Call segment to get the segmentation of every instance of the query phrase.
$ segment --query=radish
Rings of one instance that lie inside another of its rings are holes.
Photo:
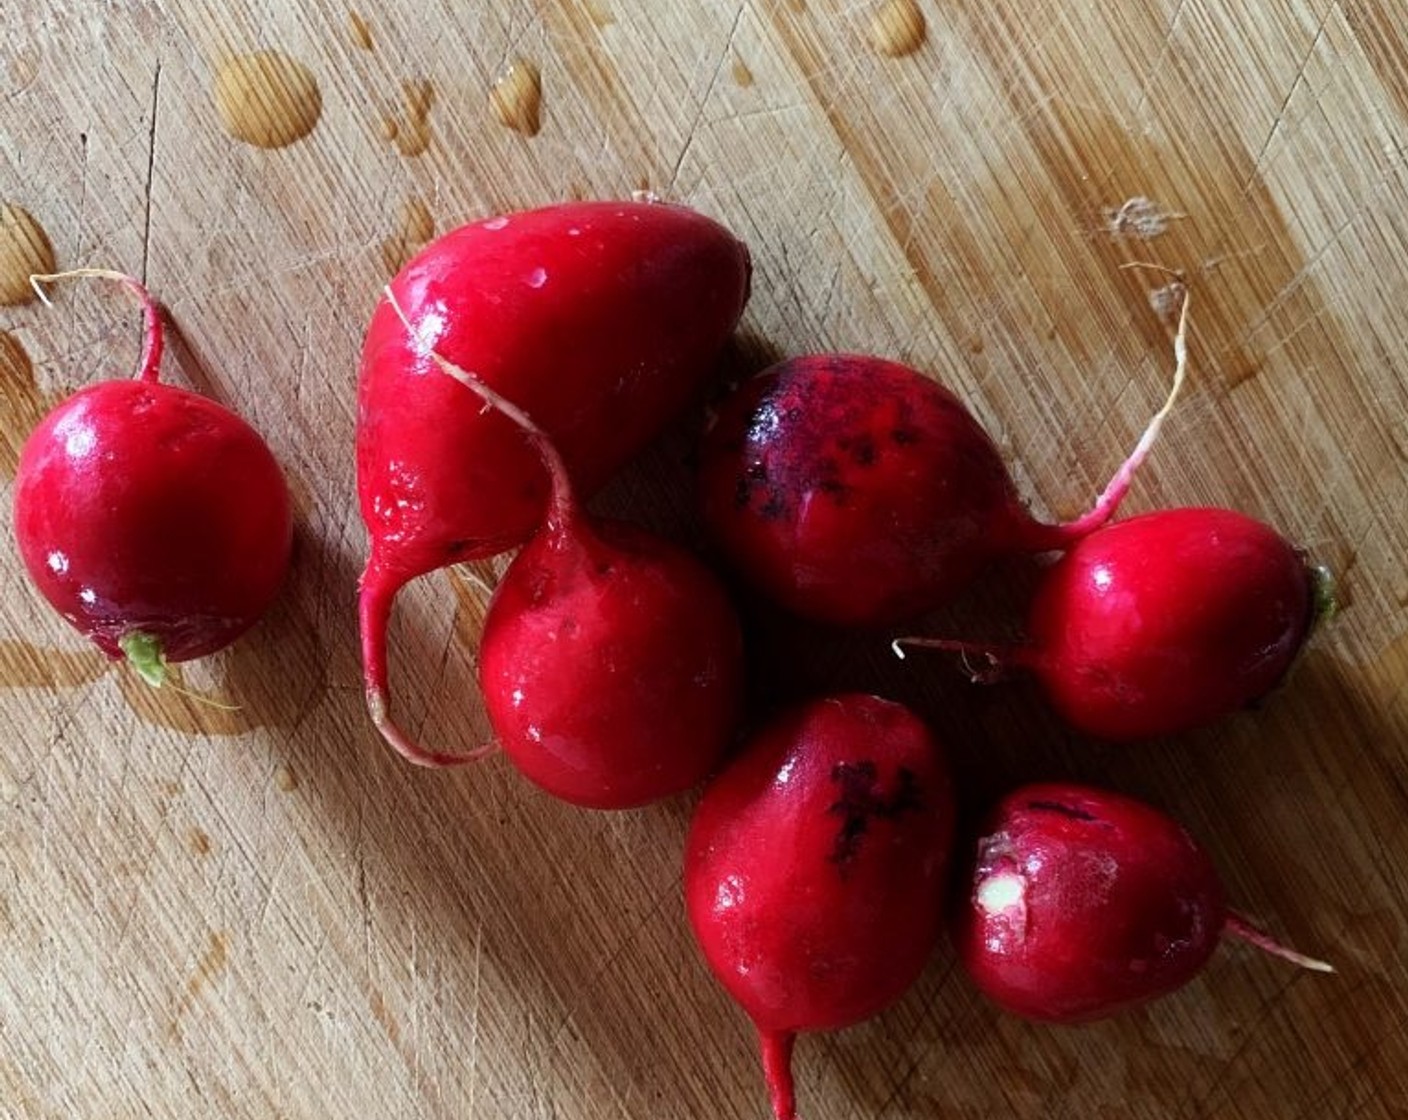
[[[656,203],[582,202],[503,216],[462,227],[434,241],[404,267],[389,288],[412,323],[409,333],[385,298],[373,314],[362,353],[357,426],[358,491],[372,550],[361,580],[359,605],[366,700],[374,723],[398,746],[401,738],[388,717],[387,629],[394,598],[408,580],[451,563],[498,554],[524,542],[543,519],[551,487],[549,472],[513,422],[435,371],[432,350],[529,414],[556,445],[578,491],[587,495],[646,444],[701,386],[742,312],[748,294],[750,263],[746,247],[715,222],[682,207]]]
[[[1032,1020],[1072,1023],[1094,1020],[1167,994],[1190,981],[1204,967],[1222,937],[1238,938],[1310,970],[1334,971],[1329,965],[1287,949],[1225,906],[1222,887],[1208,855],[1178,823],[1145,803],[1114,793],[1068,783],[1031,784],[1004,797],[986,822],[966,874],[954,929],[958,957],[978,988],[1002,1008]]]
[[[1030,669],[1059,715],[1074,729],[1104,740],[1127,742],[1201,727],[1260,700],[1282,680],[1317,621],[1333,612],[1333,594],[1328,572],[1308,566],[1302,553],[1267,525],[1234,511],[1212,508],[1181,508],[1148,513],[1106,527],[1076,543],[1042,578],[1028,615],[1029,644],[1008,647],[930,638],[901,638],[893,646],[902,657],[905,645],[936,648],[983,656],[988,664],[974,678],[993,681],[1013,668]]]
[[[242,418],[206,397],[158,382],[164,335],[159,309],[144,286],[132,277],[105,270],[83,269],[31,278],[36,286],[72,276],[91,276],[120,281],[138,296],[144,310],[145,334],[135,379],[100,383],[73,394],[48,413],[24,443],[17,472],[13,520],[24,564],[39,591],[67,621],[116,661],[125,658],[153,686],[164,682],[167,664],[203,657],[228,645],[263,616],[281,586],[290,561],[292,538],[291,504],[285,480],[266,443]]]
[[[728,559],[751,584],[797,615],[836,625],[881,626],[918,616],[952,599],[986,566],[1003,555],[1063,549],[1106,522],[1116,511],[1177,397],[1186,369],[1186,296],[1175,340],[1176,370],[1169,397],[1091,509],[1073,521],[1055,525],[1036,522],[1023,506],[994,443],[955,395],[918,371],[881,358],[850,354],[822,354],[784,360],[758,375],[725,401],[701,448],[699,485],[704,522]]]
[[[580,507],[561,456],[549,437],[516,405],[431,350],[431,361],[521,428],[547,467],[551,488],[544,524],[510,565],[489,603],[479,653],[479,681],[497,743],[519,770],[544,790],[571,803],[596,808],[630,808],[678,793],[698,783],[713,769],[727,746],[741,708],[743,687],[741,626],[726,592],[710,571],[683,549],[624,522],[593,519]],[[406,759],[427,766],[457,765],[483,756],[484,750],[453,756],[424,750],[388,719],[382,731]],[[401,307],[388,288],[388,301],[399,314]]]
[[[692,820],[686,847],[684,879],[688,917],[711,971],[751,1018],[759,1034],[765,1074],[777,1120],[796,1116],[790,1056],[797,1032],[838,1029],[870,1017],[897,999],[919,974],[941,934],[943,882],[951,847],[954,821],[953,793],[943,752],[925,725],[905,707],[870,695],[844,694],[806,703],[773,719],[706,789]]]

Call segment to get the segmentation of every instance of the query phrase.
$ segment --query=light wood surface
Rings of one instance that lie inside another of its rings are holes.
[[[354,584],[364,553],[351,458],[359,334],[388,271],[432,232],[503,209],[646,188],[719,217],[751,245],[757,271],[736,368],[811,349],[871,350],[930,370],[973,404],[1038,512],[1072,514],[1092,497],[1162,397],[1170,368],[1169,329],[1147,297],[1159,279],[1119,269],[1133,259],[1184,270],[1193,294],[1191,382],[1127,507],[1218,502],[1270,520],[1339,572],[1346,608],[1264,709],[1177,741],[1114,750],[1063,733],[1023,685],[975,692],[942,660],[894,663],[881,641],[824,637],[773,619],[758,623],[752,671],[766,703],[820,688],[871,687],[916,704],[948,741],[970,806],[1018,778],[1075,775],[1147,797],[1178,815],[1212,849],[1238,906],[1340,972],[1310,976],[1232,945],[1185,991],[1123,1019],[1073,1031],[1026,1026],[980,1003],[944,950],[909,996],[877,1021],[797,1048],[804,1117],[1378,1118],[1408,1115],[1404,860],[1408,853],[1408,353],[1408,8],[1399,0],[1033,0],[877,2],[566,0],[362,4],[231,2],[0,3],[0,202],[23,208],[46,233],[59,267],[99,265],[135,271],[167,305],[176,335],[166,376],[230,403],[265,433],[291,478],[299,510],[296,567],[278,607],[237,647],[183,672],[185,686],[239,703],[227,713],[148,689],[92,652],[39,601],[4,535],[0,688],[0,1115],[66,1120],[78,1117],[763,1117],[765,1101],[749,1030],[695,957],[682,912],[678,858],[691,799],[617,816],[574,811],[537,794],[501,758],[454,775],[415,772],[389,755],[364,718],[355,653]],[[121,292],[74,282],[42,305],[0,306],[4,508],[22,436],[67,389],[129,371],[139,319]],[[398,711],[431,744],[477,744],[486,731],[472,675],[490,565],[423,578],[402,601],[393,644]],[[319,99],[237,140],[227,117],[250,109],[214,93],[223,63],[264,48],[303,64]],[[688,421],[602,502],[688,536]],[[930,626],[976,635],[1014,626],[1028,571],[999,574]]]

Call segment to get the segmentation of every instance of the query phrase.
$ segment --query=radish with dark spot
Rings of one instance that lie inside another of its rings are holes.
[[[1223,889],[1208,855],[1177,822],[1147,804],[1112,792],[1068,783],[1043,783],[1020,788],[1001,800],[985,823],[966,872],[955,924],[955,942],[960,961],[979,989],[1002,1008],[1032,1020],[1073,1023],[1099,1019],[1176,990],[1202,971],[1222,937],[1237,938],[1307,969],[1333,972],[1330,966],[1282,946],[1225,905]]]
[[[398,734],[389,719],[387,631],[394,598],[409,580],[447,565],[504,552],[525,542],[544,518],[552,483],[538,455],[510,420],[435,371],[432,350],[530,414],[556,445],[578,491],[588,495],[650,441],[702,386],[741,314],[749,292],[749,251],[722,226],[684,207],[658,203],[578,202],[496,217],[456,229],[427,246],[394,277],[389,288],[413,325],[408,333],[386,299],[377,304],[364,343],[358,394],[357,469],[361,513],[371,539],[371,552],[359,586],[364,686],[370,715],[391,741]]]
[[[1282,681],[1316,623],[1334,610],[1329,574],[1307,564],[1304,554],[1269,526],[1235,511],[1212,508],[1182,508],[1153,512],[1107,526],[1078,542],[1043,577],[1028,613],[1028,644],[1007,646],[929,638],[901,638],[894,644],[897,654],[910,645],[977,655],[987,661],[975,679],[992,681],[1014,668],[1030,670],[1062,719],[1076,730],[1109,741],[1131,741],[1198,728],[1259,701]]]
[[[791,1054],[797,1032],[835,1030],[875,1015],[899,997],[918,976],[941,934],[943,881],[951,849],[954,820],[953,796],[944,753],[922,721],[901,705],[863,694],[845,694],[806,703],[777,717],[751,739],[737,758],[707,787],[693,817],[686,848],[684,877],[688,916],[706,961],[721,983],[752,1019],[759,1035],[766,1078],[777,1120],[795,1117]]]
[[[714,539],[733,566],[758,589],[797,615],[837,625],[882,626],[920,615],[954,598],[985,567],[1002,556],[1063,549],[1105,523],[1119,506],[1177,396],[1186,365],[1186,298],[1175,341],[1176,373],[1168,399],[1090,510],[1073,521],[1056,525],[1037,522],[1024,507],[995,445],[958,397],[923,374],[893,361],[853,354],[823,354],[784,360],[745,384],[724,402],[701,447],[700,488],[703,517]]]
[[[225,647],[252,626],[270,606],[286,575],[292,544],[291,503],[284,478],[265,441],[242,418],[210,399],[158,381],[164,338],[160,312],[144,286],[129,276],[104,270],[84,269],[32,279],[37,283],[72,276],[95,276],[122,282],[142,300],[146,332],[137,373],[132,380],[108,381],[82,389],[57,405],[28,437],[20,455],[14,501],[14,523],[24,563],[37,588],[65,619],[113,659],[125,659],[154,686],[164,682],[167,663],[196,659]]]
[[[577,805],[614,810],[641,805],[686,790],[711,773],[728,745],[741,709],[743,686],[741,626],[726,592],[715,576],[686,550],[626,523],[592,518],[580,507],[563,461],[551,439],[515,404],[433,352],[429,355],[446,378],[456,380],[517,425],[545,462],[551,486],[544,524],[508,567],[489,604],[479,649],[479,681],[496,741],[519,770],[548,793]],[[459,765],[486,752],[449,755],[425,750],[388,719],[382,731],[406,759],[428,766]]]

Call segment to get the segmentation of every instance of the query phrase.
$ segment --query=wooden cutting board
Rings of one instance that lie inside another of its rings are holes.
[[[1127,507],[1218,502],[1268,519],[1339,573],[1344,609],[1265,708],[1178,740],[1114,750],[1063,732],[1024,685],[974,690],[943,660],[895,662],[879,640],[821,635],[774,619],[756,621],[755,690],[769,704],[821,689],[872,688],[914,704],[947,740],[970,808],[1020,778],[1072,775],[1145,796],[1179,816],[1213,852],[1237,906],[1340,971],[1319,977],[1230,945],[1188,989],[1144,1010],[1087,1029],[1034,1028],[980,1002],[944,950],[905,1000],[872,1023],[798,1046],[799,1094],[807,1120],[849,1117],[1387,1117],[1408,1115],[1404,857],[1408,855],[1408,355],[1408,7],[1400,0],[1155,1],[799,0],[304,3],[0,2],[0,202],[6,205],[0,288],[44,258],[40,227],[58,267],[113,266],[142,275],[171,313],[170,379],[224,400],[267,433],[298,502],[297,563],[280,604],[246,641],[181,673],[184,686],[240,705],[227,712],[147,688],[91,651],[38,600],[5,533],[0,696],[0,1114],[19,1117],[762,1117],[767,1109],[748,1028],[696,958],[682,913],[678,860],[691,799],[620,815],[575,812],[534,791],[501,758],[456,774],[418,773],[389,755],[364,717],[355,648],[354,585],[364,554],[351,461],[359,333],[390,270],[431,234],[503,209],[646,188],[719,217],[750,244],[757,269],[734,372],[807,349],[867,350],[917,364],[964,395],[1000,444],[1035,511],[1069,515],[1087,504],[1162,398],[1172,364],[1157,275],[1120,270],[1135,259],[1181,270],[1192,293],[1191,382]],[[132,368],[138,317],[121,292],[75,281],[41,304],[0,306],[5,506],[22,436],[64,391]],[[475,745],[487,732],[472,680],[475,640],[498,563],[423,578],[402,601],[393,644],[397,710],[428,743]],[[605,506],[689,537],[688,452],[694,417],[603,497]],[[1013,626],[1031,573],[1004,570],[930,627],[977,635]],[[245,100],[249,52],[276,50],[281,99]]]

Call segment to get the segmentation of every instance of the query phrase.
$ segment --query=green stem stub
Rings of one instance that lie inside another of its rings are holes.
[[[138,674],[150,685],[155,688],[160,688],[167,678],[167,664],[159,639],[141,631],[132,631],[122,637],[117,644]]]
[[[1324,625],[1332,619],[1338,610],[1337,593],[1337,582],[1332,571],[1324,565],[1310,566],[1313,602],[1312,630]]]

